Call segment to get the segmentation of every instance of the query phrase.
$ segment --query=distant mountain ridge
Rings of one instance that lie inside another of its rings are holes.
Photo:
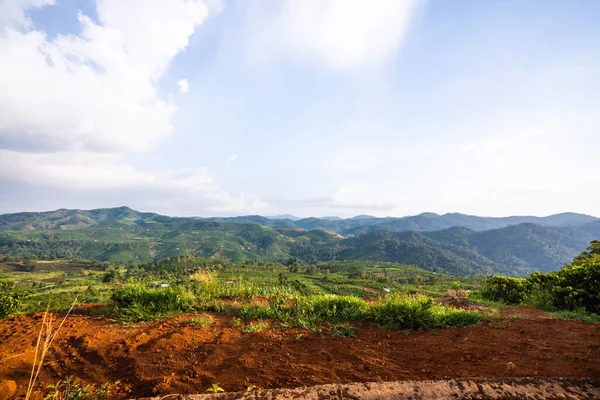
[[[385,229],[395,231],[434,231],[457,227],[463,227],[473,230],[478,231],[502,228],[523,223],[532,223],[543,226],[573,226],[582,225],[596,221],[600,221],[600,219],[589,215],[573,213],[564,213],[543,217],[529,216],[483,217],[454,213],[440,215],[433,213],[423,213],[418,215],[398,218],[390,217],[381,218],[364,215],[344,219],[331,217],[319,218],[313,217],[295,220],[291,225],[289,220],[271,218],[267,221],[257,222],[273,227],[290,227],[290,225],[307,230],[318,229],[330,230],[343,235],[355,235]],[[258,216],[241,216],[239,217],[217,218],[204,218],[208,220],[224,222],[246,222],[253,218],[256,222]]]
[[[429,213],[400,218],[361,216],[345,219],[304,218],[299,220],[270,218],[257,215],[223,218],[186,218],[139,212],[126,207],[90,210],[59,210],[37,213],[0,214],[0,256],[74,257],[91,258],[126,264],[146,263],[162,258],[186,255],[240,260],[284,261],[291,256],[310,263],[334,260],[367,260],[396,262],[415,265],[433,271],[443,271],[460,274],[498,274],[521,275],[537,270],[547,271],[558,269],[584,250],[592,239],[600,239],[600,219],[582,214],[567,213],[544,217],[515,217],[493,218],[453,214],[440,215]]]
[[[275,228],[286,228],[295,227],[309,230],[316,229],[326,229],[343,235],[364,233],[384,229],[395,231],[434,231],[457,227],[463,227],[477,231],[496,229],[523,223],[532,223],[543,226],[575,226],[600,221],[597,217],[575,213],[564,213],[543,217],[530,216],[482,217],[456,213],[440,215],[433,213],[423,213],[418,215],[397,218],[393,217],[380,218],[367,215],[361,215],[349,218],[329,217],[318,218],[314,217],[300,218],[290,214],[268,217],[257,215],[251,215],[232,217],[194,217],[194,219],[218,222],[256,223]],[[152,213],[139,212],[127,207],[122,207],[86,210],[76,210],[62,209],[45,212],[26,212],[0,215],[0,230],[55,229],[73,229],[106,221],[123,219],[138,220],[155,217],[174,218]]]

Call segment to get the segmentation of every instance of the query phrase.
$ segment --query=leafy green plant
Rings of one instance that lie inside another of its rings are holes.
[[[478,313],[441,306],[433,302],[433,300],[424,296],[394,295],[383,301],[376,302],[371,305],[369,319],[381,324],[387,328],[400,330],[411,329],[428,329],[437,327],[452,326],[456,326],[460,327],[472,325],[478,323],[481,318]]]
[[[592,323],[600,323],[600,315],[593,313],[588,312],[583,308],[579,308],[574,310],[567,310],[557,311],[550,314],[557,318],[572,320],[582,321]]]
[[[468,311],[464,310],[457,310],[445,308],[438,316],[440,322],[440,326],[465,327],[477,324],[481,321],[481,315],[475,312]]]
[[[111,399],[111,390],[121,383],[118,381],[112,384],[106,383],[98,387],[92,384],[86,385],[82,384],[75,378],[71,376],[57,382],[48,386],[49,392],[44,399],[49,400],[96,400]]]
[[[373,304],[371,308],[371,319],[391,329],[406,329],[431,328],[437,325],[435,310],[438,306],[430,299],[422,296],[412,297],[398,295],[394,295],[385,300]]]
[[[484,297],[491,300],[500,300],[510,304],[518,304],[523,301],[528,290],[528,282],[522,278],[516,278],[501,276],[492,276],[484,282],[481,292]]]
[[[190,323],[193,325],[201,327],[206,327],[211,325],[214,323],[214,319],[212,316],[208,315],[200,315],[191,319],[190,318]]]
[[[239,327],[241,323],[241,322],[240,318],[234,317],[229,323],[230,326],[234,328]]]
[[[22,299],[25,297],[25,293],[19,292],[0,292],[0,318],[5,318],[12,315],[18,311],[22,303]]]
[[[500,276],[492,276],[484,282],[481,292],[482,297],[492,300],[498,300],[511,304],[523,303],[547,310],[574,310],[578,308],[582,308],[591,313],[600,313],[600,241],[593,241],[586,252],[575,258],[573,263],[560,269],[559,271],[546,273],[535,272],[524,278],[512,278]]]
[[[240,331],[243,333],[252,333],[259,332],[270,327],[269,323],[265,321],[255,321],[243,327]]]
[[[213,384],[210,388],[206,389],[206,391],[214,393],[224,392],[226,391],[217,384]]]
[[[124,322],[137,321],[148,321],[163,316],[191,309],[193,301],[193,295],[184,292],[178,288],[153,289],[141,284],[132,284],[120,289],[115,290],[112,294],[111,298],[117,305],[121,318]]]
[[[351,337],[355,337],[356,335],[356,330],[351,325],[347,324],[341,324],[339,325],[335,325],[333,329],[329,332],[332,336]]]

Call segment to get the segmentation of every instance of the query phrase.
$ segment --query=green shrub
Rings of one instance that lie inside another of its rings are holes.
[[[584,308],[579,308],[574,310],[565,310],[554,312],[553,311],[552,315],[559,318],[571,320],[576,320],[593,323],[600,323],[600,315],[592,313],[587,312]]]
[[[193,296],[176,288],[152,289],[140,284],[133,284],[114,291],[111,298],[117,305],[119,311],[124,321],[146,321],[177,312],[191,309],[193,301]]]
[[[265,321],[260,320],[260,321],[253,322],[247,325],[239,330],[243,333],[252,333],[259,332],[265,329],[269,328],[269,323]]]
[[[556,309],[554,305],[555,296],[553,290],[547,287],[533,285],[530,291],[524,295],[524,303],[529,306],[549,311]]]
[[[402,295],[394,295],[383,301],[376,302],[371,305],[370,316],[372,320],[390,329],[404,329],[431,328],[435,327],[438,323],[434,310],[436,306],[432,299],[421,296],[413,297]]]
[[[393,295],[385,300],[374,303],[371,306],[369,318],[375,322],[379,323],[390,329],[402,330],[405,329],[427,329],[439,327],[452,326],[462,327],[472,325],[480,322],[481,318],[478,313],[455,309],[435,304],[432,299],[422,296]]]
[[[589,263],[578,265],[571,265],[563,268],[555,273],[560,286],[556,290],[554,302],[555,306],[560,309],[567,309],[572,310],[576,308],[583,307],[589,312],[596,313],[600,313],[600,262],[596,263]]]
[[[120,380],[112,384],[105,383],[98,387],[92,384],[88,385],[80,383],[77,379],[71,376],[54,384],[50,384],[47,388],[50,392],[46,395],[45,400],[100,400],[112,398],[112,390],[120,385]]]
[[[214,323],[214,319],[212,316],[208,315],[199,315],[199,316],[192,318],[190,321],[191,324],[197,326],[202,327],[206,327],[211,325]]]
[[[474,325],[481,321],[481,315],[477,313],[463,310],[456,310],[446,309],[440,316],[440,321],[442,326],[463,327]]]
[[[25,294],[21,292],[0,292],[0,318],[5,318],[12,315],[17,312],[21,305],[21,301],[25,296]]]
[[[355,328],[348,324],[340,324],[340,325],[333,326],[335,327],[330,331],[331,336],[351,337],[355,337],[356,333]]]
[[[592,313],[600,313],[600,262],[587,262],[566,266],[556,272],[544,273],[534,272],[526,278],[512,278],[500,276],[494,276],[489,278],[484,282],[481,294],[486,299],[514,304],[525,303],[540,308],[550,310],[554,309],[565,310],[573,310],[581,307]]]
[[[516,278],[501,276],[492,276],[484,282],[481,292],[483,297],[495,301],[502,301],[509,304],[518,304],[523,301],[528,290],[528,282],[522,278]]]
[[[272,313],[270,307],[251,306],[245,305],[240,307],[237,312],[238,316],[244,319],[253,319],[268,318],[272,318]]]
[[[360,298],[349,296],[321,295],[303,298],[299,304],[302,314],[311,315],[316,319],[320,321],[326,321],[334,323],[340,321],[347,321],[349,320],[356,321],[365,319],[368,315],[369,304]]]

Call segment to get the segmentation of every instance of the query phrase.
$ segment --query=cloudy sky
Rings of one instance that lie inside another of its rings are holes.
[[[423,212],[457,212],[495,216],[518,214],[546,215],[566,211],[600,214],[600,0],[527,0],[515,1],[429,0],[0,0],[0,213],[65,208],[91,208],[127,205],[138,210],[185,216],[295,213],[300,216],[353,215],[401,216]]]

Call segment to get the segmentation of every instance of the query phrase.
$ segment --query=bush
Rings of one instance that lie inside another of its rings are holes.
[[[525,303],[539,308],[548,309],[572,310],[583,307],[587,312],[600,313],[600,262],[589,262],[569,265],[556,272],[544,273],[534,272],[526,278],[512,278],[500,276],[494,276],[487,279],[483,286],[481,294],[486,299],[505,302],[509,304]]]
[[[151,289],[139,284],[134,284],[114,291],[111,298],[117,305],[123,320],[128,321],[148,321],[166,315],[173,313],[191,309],[193,301],[193,296],[175,288],[155,289]]]
[[[345,324],[340,324],[342,325],[338,325],[334,326],[330,333],[332,336],[349,337],[355,337],[356,335],[356,330],[351,325]]]
[[[354,321],[365,319],[367,317],[369,307],[367,302],[359,298],[350,296],[321,295],[308,297],[299,304],[302,309],[304,314],[310,314],[319,320],[333,322],[353,320]]]
[[[466,326],[478,323],[480,321],[480,317],[477,313],[452,309],[435,304],[432,299],[422,296],[412,296],[395,295],[385,300],[375,303],[371,305],[370,315],[370,319],[390,329],[427,329],[446,326]]]
[[[528,291],[528,282],[522,278],[514,278],[502,276],[492,276],[485,281],[482,288],[482,296],[488,300],[501,301],[511,304],[518,304],[523,301]]]
[[[572,310],[581,307],[585,308],[589,312],[596,313],[600,313],[600,262],[596,263],[591,263],[567,266],[555,273],[560,286],[556,290],[554,302],[555,306],[561,309],[565,309]]]
[[[270,327],[269,323],[265,321],[260,320],[260,321],[253,322],[241,328],[240,331],[243,333],[252,333],[259,332]]]
[[[196,317],[191,319],[190,322],[193,325],[201,327],[206,327],[211,325],[214,323],[214,319],[212,316],[208,315],[200,315]]]
[[[0,292],[0,318],[5,318],[12,315],[16,313],[21,305],[21,299],[25,297],[24,293],[16,292]]]
[[[477,324],[481,321],[481,317],[479,313],[462,310],[453,310],[447,309],[440,317],[440,321],[442,326],[464,327]]]

